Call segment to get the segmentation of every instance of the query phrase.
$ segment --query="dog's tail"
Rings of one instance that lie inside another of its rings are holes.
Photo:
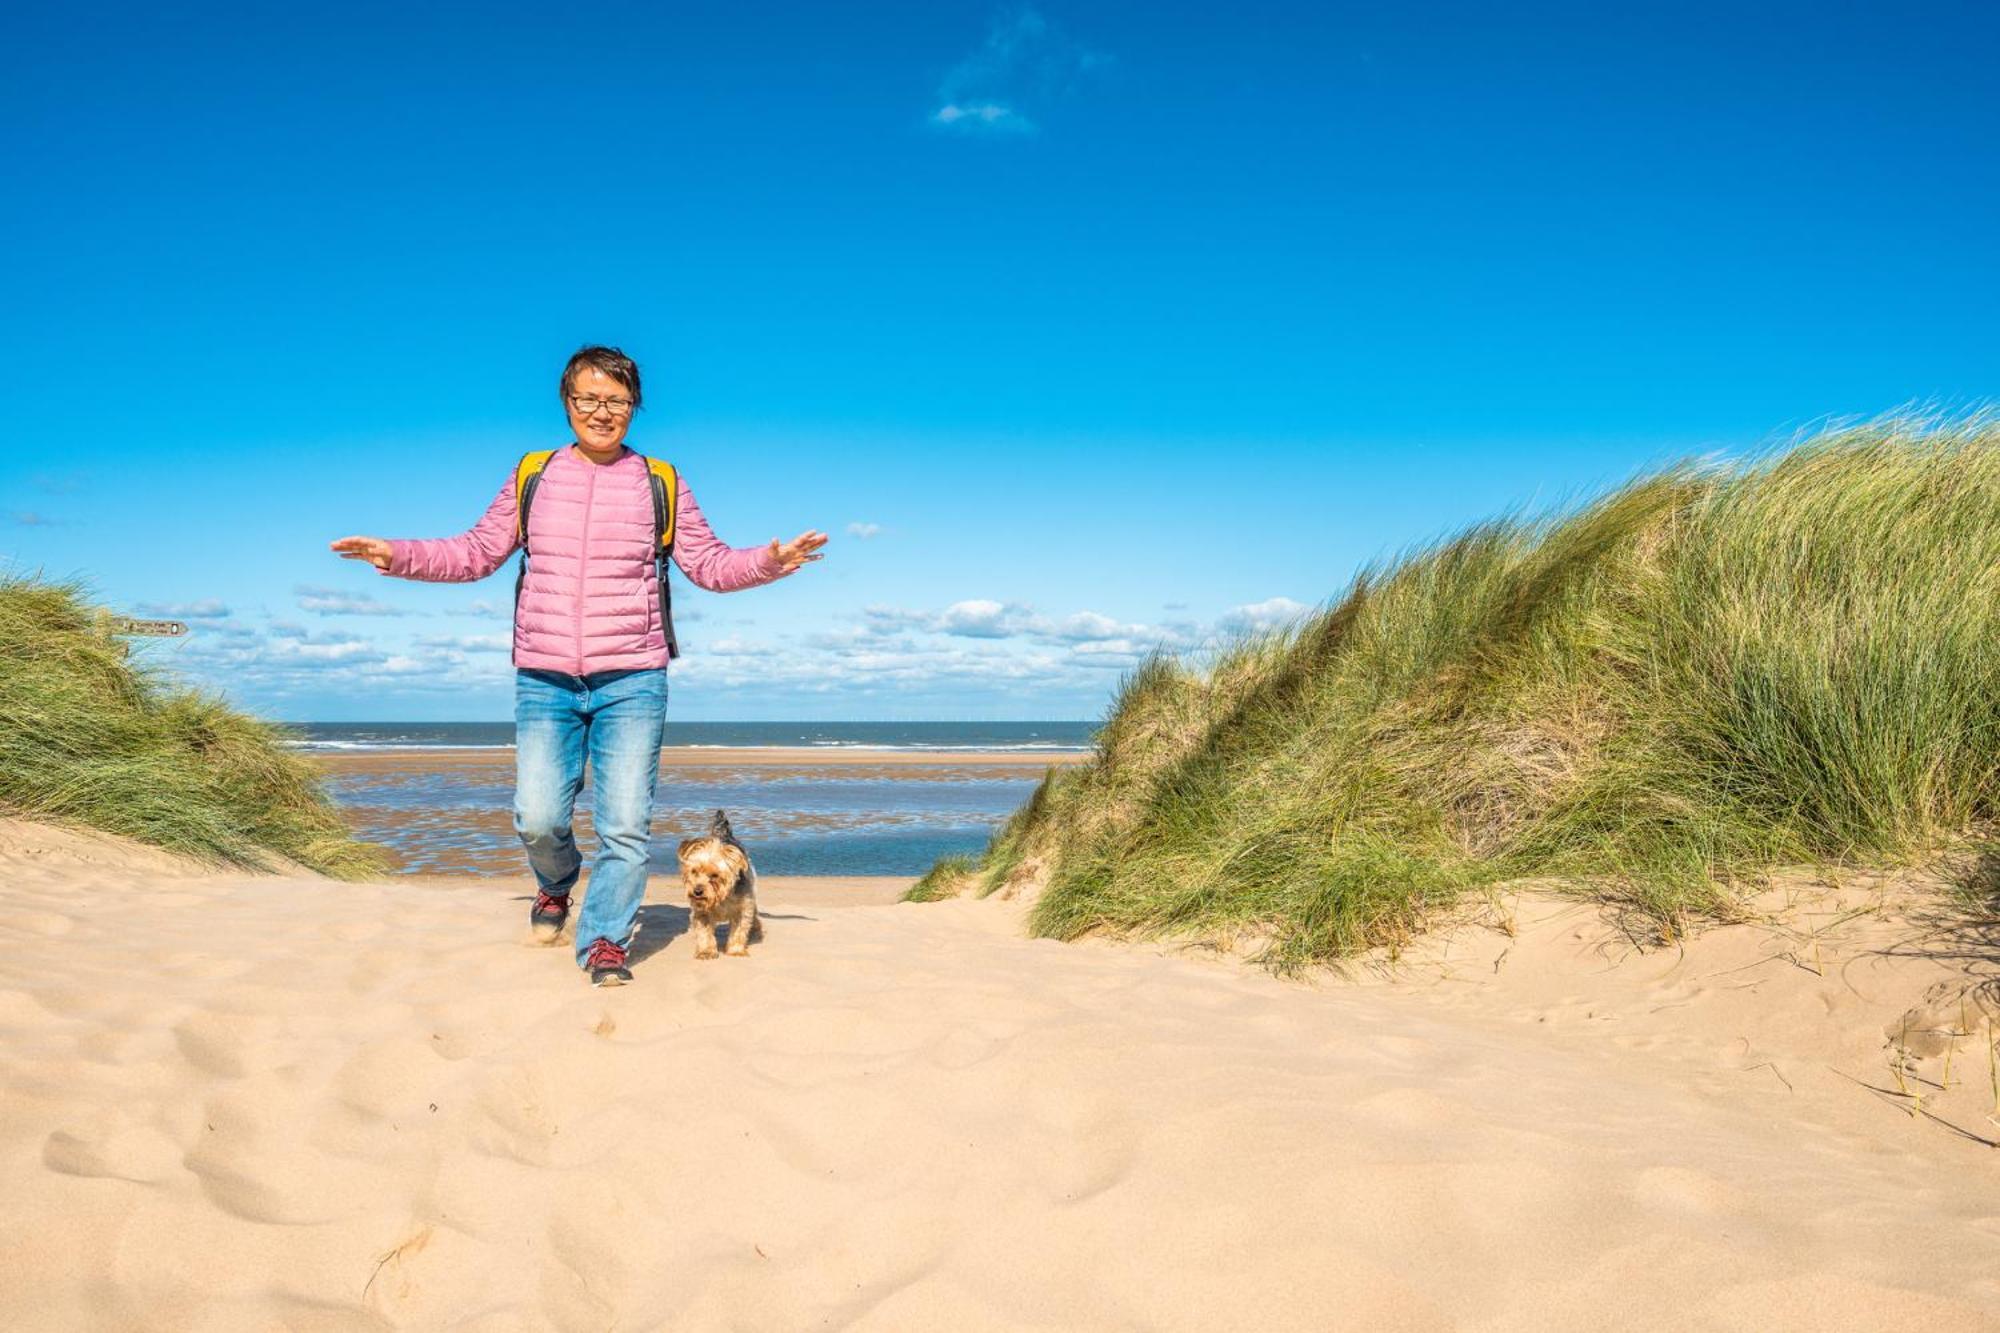
[[[712,815],[709,835],[725,842],[735,843],[736,839],[725,811],[717,808]]]

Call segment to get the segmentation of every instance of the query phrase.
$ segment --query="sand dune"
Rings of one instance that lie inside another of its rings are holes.
[[[1385,1328],[2000,1328],[2000,1173],[1984,1114],[1988,1020],[1975,1002],[1962,1039],[1937,1000],[1991,954],[1919,946],[1909,917],[1818,902],[1824,929],[1808,942],[1765,926],[1711,931],[1683,953],[1630,955],[1598,914],[1523,899],[1513,937],[1471,927],[1380,974],[1300,986],[1223,959],[1126,946],[1028,941],[1008,903],[882,904],[885,885],[768,884],[769,939],[746,961],[694,962],[671,903],[649,907],[635,987],[592,992],[560,952],[523,946],[521,887],[489,880],[367,883],[210,874],[108,841],[0,824],[0,1244],[0,1306],[20,1328]],[[1940,1038],[1903,1075],[1938,1082],[1946,1047],[1958,1081],[1909,1115],[1886,1067],[1884,1028],[1912,1023]]]

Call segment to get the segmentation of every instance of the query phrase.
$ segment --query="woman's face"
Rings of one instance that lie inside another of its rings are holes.
[[[577,441],[587,452],[600,455],[614,452],[622,445],[630,424],[633,407],[630,392],[615,379],[594,367],[585,367],[574,376],[565,405],[569,421]]]

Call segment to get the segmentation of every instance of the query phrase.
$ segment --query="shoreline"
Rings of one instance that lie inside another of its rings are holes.
[[[948,769],[964,772],[991,771],[1017,778],[1025,771],[1072,765],[1089,759],[1090,751],[918,751],[883,749],[795,747],[737,747],[719,748],[666,746],[661,751],[661,770],[750,767],[806,771],[825,768],[898,770],[917,769]],[[457,748],[422,748],[362,750],[304,750],[296,751],[331,772],[385,771],[419,767],[429,770],[513,766],[514,749],[510,746],[477,749]]]

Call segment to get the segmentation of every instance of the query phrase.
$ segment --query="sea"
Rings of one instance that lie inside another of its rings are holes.
[[[763,875],[916,876],[947,855],[976,854],[1043,777],[1042,764],[1020,764],[1019,757],[1059,759],[1090,749],[1096,724],[1079,721],[1025,722],[669,722],[667,745],[704,751],[700,766],[663,769],[655,801],[652,859],[655,869],[672,873],[678,839],[703,832],[710,810],[725,809]],[[387,845],[405,873],[521,874],[526,866],[511,824],[513,723],[291,723],[301,749],[325,757],[330,791],[361,837]],[[797,749],[797,763],[731,763],[730,750]],[[578,839],[591,854],[588,785],[579,799]]]
[[[813,747],[915,751],[1015,752],[1089,750],[1097,723],[1081,721],[968,722],[668,722],[666,745],[702,748]],[[286,724],[303,736],[301,747],[308,750],[437,749],[511,749],[514,743],[513,722],[376,722],[342,723],[307,722]]]

